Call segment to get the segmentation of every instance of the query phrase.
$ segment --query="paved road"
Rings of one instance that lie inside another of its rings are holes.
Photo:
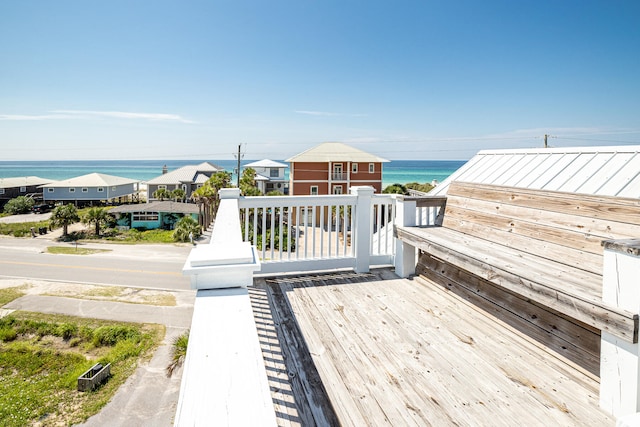
[[[74,248],[74,244],[56,242],[40,237],[33,239],[0,238],[0,277],[7,277],[111,285],[176,290],[190,290],[189,278],[182,275],[183,265],[191,249],[191,245],[129,245],[90,243],[77,245],[83,248],[103,249],[107,252],[85,255],[55,255],[46,253],[47,246],[66,246]]]
[[[188,245],[126,245],[91,243],[78,245],[85,248],[104,249],[108,251],[90,255],[55,255],[46,253],[47,246],[76,246],[54,241],[51,235],[23,239],[0,237],[0,278],[23,278],[27,280],[59,281],[66,283],[97,284],[152,288],[173,291],[178,305],[171,307],[155,306],[107,301],[97,301],[41,295],[26,295],[4,306],[5,311],[22,310],[137,322],[149,322],[165,324],[167,333],[164,340],[148,363],[143,363],[118,391],[111,401],[100,412],[81,426],[88,427],[112,426],[116,427],[157,426],[171,426],[179,397],[181,368],[170,379],[165,376],[165,369],[171,358],[171,342],[190,327],[195,293],[190,290],[189,278],[182,275],[181,270],[192,247]]]

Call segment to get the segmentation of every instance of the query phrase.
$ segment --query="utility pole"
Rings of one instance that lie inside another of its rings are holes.
[[[548,136],[546,133],[544,136],[544,147],[545,149],[548,148],[548,144],[547,142]]]
[[[240,174],[241,160],[243,156],[241,153],[241,144],[238,145],[238,150],[237,155],[233,155],[237,158],[237,166],[236,170],[237,178],[237,188],[241,187],[240,186]]]

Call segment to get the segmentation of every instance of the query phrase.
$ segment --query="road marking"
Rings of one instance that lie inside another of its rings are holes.
[[[100,271],[112,271],[134,273],[156,274],[159,275],[169,275],[182,276],[182,272],[157,272],[145,270],[137,270],[125,269],[92,267],[84,266],[75,266],[54,264],[38,263],[25,262],[5,261],[0,261],[0,264],[21,265],[35,266],[46,267],[53,267],[75,269],[95,270]]]

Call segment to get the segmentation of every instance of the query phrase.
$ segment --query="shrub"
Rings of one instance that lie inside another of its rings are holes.
[[[93,343],[96,347],[101,346],[114,346],[120,341],[128,340],[130,339],[135,341],[139,340],[141,336],[138,330],[129,326],[102,326],[94,330],[93,335]]]
[[[56,335],[61,337],[65,340],[69,340],[78,334],[78,328],[75,324],[67,323],[63,323],[57,326],[57,333]]]
[[[186,332],[175,338],[172,345],[172,356],[171,363],[167,366],[166,371],[168,377],[171,377],[175,369],[182,365],[186,356],[189,338],[189,331]]]
[[[16,332],[13,328],[5,327],[0,327],[0,342],[7,342],[12,341],[17,337],[17,333]]]
[[[4,212],[10,215],[29,213],[33,207],[34,203],[33,199],[29,198],[25,196],[19,196],[12,199],[7,202],[4,207]]]

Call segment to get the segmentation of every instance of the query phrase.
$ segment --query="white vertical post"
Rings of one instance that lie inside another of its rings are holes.
[[[350,188],[351,194],[357,196],[356,203],[356,220],[355,235],[352,235],[352,244],[354,245],[356,261],[355,262],[355,271],[358,273],[365,273],[369,271],[371,244],[372,216],[372,208],[371,203],[374,192],[374,188],[370,186],[355,186]]]
[[[398,276],[405,278],[415,274],[416,260],[416,249],[415,247],[396,238],[395,241],[395,260],[394,258],[395,271]],[[416,201],[405,200],[404,196],[400,195],[396,197],[396,207],[395,226],[416,226]]]
[[[616,417],[629,416],[640,411],[640,347],[638,343],[632,343],[616,337],[602,330],[601,339],[600,384],[600,407]],[[640,313],[640,239],[604,240],[603,291],[603,302],[635,314]]]

